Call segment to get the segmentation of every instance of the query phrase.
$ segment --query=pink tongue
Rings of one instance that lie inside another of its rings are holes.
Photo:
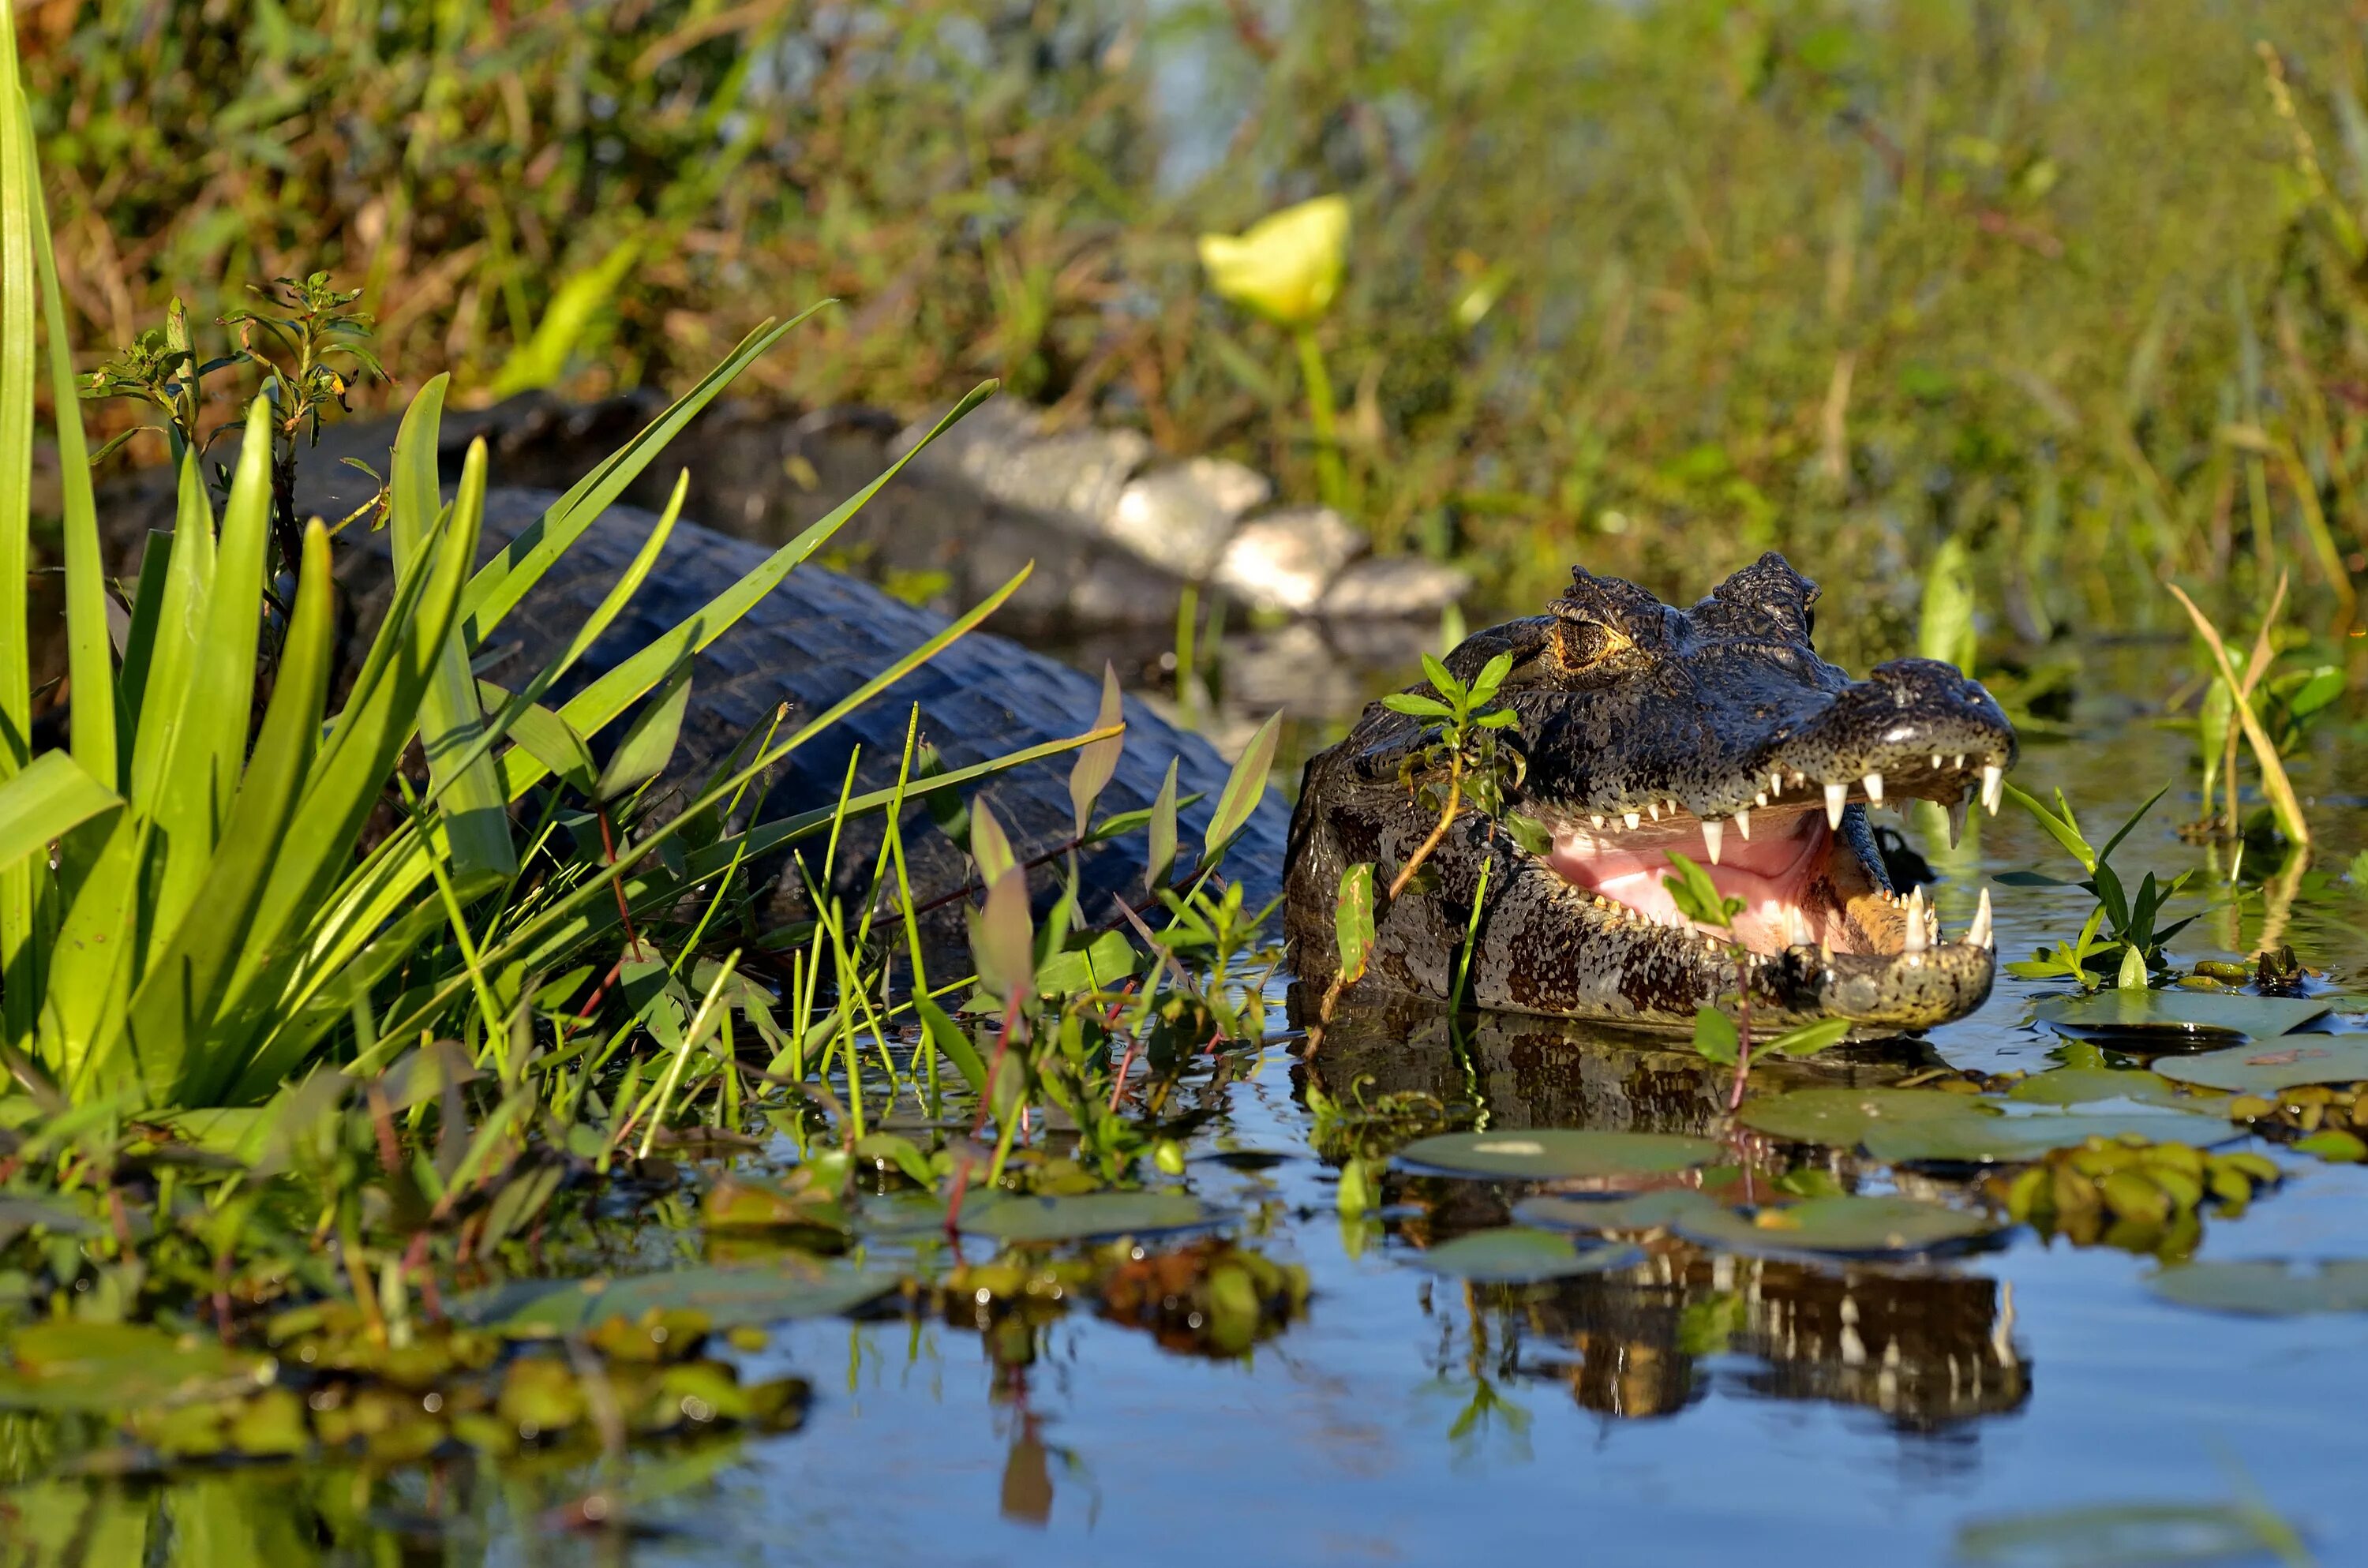
[[[1831,834],[1819,812],[1806,811],[1791,823],[1769,822],[1778,832],[1746,841],[1730,827],[1724,838],[1721,863],[1712,866],[1702,849],[1698,824],[1600,838],[1582,833],[1559,836],[1548,861],[1566,881],[1638,911],[1657,924],[1686,926],[1662,881],[1674,870],[1668,858],[1673,848],[1703,867],[1723,897],[1743,899],[1745,907],[1736,919],[1735,934],[1747,947],[1760,952],[1775,952],[1790,945],[1794,935],[1790,912],[1801,906],[1816,868],[1823,865]]]

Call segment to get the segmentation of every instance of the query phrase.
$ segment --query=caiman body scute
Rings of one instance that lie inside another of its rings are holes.
[[[1866,816],[1869,807],[1928,798],[1962,818],[1977,802],[1995,811],[2017,744],[2003,712],[1977,682],[1935,660],[1894,660],[1857,682],[1813,651],[1815,585],[1770,553],[1688,609],[1671,608],[1635,585],[1579,571],[1548,613],[1476,632],[1447,657],[1451,671],[1466,682],[1500,653],[1512,663],[1497,702],[1518,715],[1505,737],[1522,761],[1505,807],[1543,828],[1551,844],[1533,855],[1503,824],[1472,810],[1459,816],[1426,865],[1436,873],[1380,908],[1364,983],[1445,999],[1469,944],[1465,997],[1483,1007],[1682,1026],[1704,1005],[1738,1010],[1737,968],[1727,937],[1688,923],[1661,885],[1674,851],[1702,864],[1725,895],[1746,901],[1736,923],[1754,1022],[1777,1027],[1839,1016],[1873,1031],[1929,1027],[1969,1013],[1988,998],[1995,959],[1987,903],[1953,941],[1917,892],[1903,897],[1891,886]],[[1291,962],[1303,980],[1327,982],[1337,966],[1335,906],[1341,872],[1367,861],[1385,886],[1436,825],[1437,810],[1417,801],[1408,775],[1437,727],[1374,703],[1345,740],[1309,761],[1292,828],[1285,885]]]

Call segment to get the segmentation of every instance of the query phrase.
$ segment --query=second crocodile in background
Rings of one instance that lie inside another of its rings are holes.
[[[1513,661],[1497,701],[1519,717],[1504,736],[1523,760],[1504,807],[1543,826],[1551,841],[1537,854],[1478,811],[1461,815],[1427,863],[1437,869],[1378,912],[1366,983],[1446,998],[1469,936],[1468,997],[1477,1006],[1677,1025],[1705,1006],[1733,1006],[1737,971],[1724,942],[1687,922],[1662,885],[1673,850],[1702,862],[1725,896],[1745,901],[1732,935],[1746,949],[1753,1019],[1775,1027],[1840,1016],[1876,1030],[1928,1028],[1968,1014],[1988,998],[1995,967],[1987,893],[1961,939],[1947,941],[1921,895],[1894,890],[1867,820],[1868,806],[1921,797],[1949,809],[1953,835],[1976,799],[1995,812],[2017,750],[2013,730],[1988,692],[1952,665],[1926,659],[1893,660],[1857,682],[1812,649],[1816,586],[1772,552],[1727,579],[1691,609],[1672,608],[1635,585],[1574,569],[1572,587],[1546,613],[1474,633],[1446,659],[1466,683],[1500,653]],[[1438,809],[1417,801],[1410,764],[1437,735],[1434,725],[1375,703],[1344,741],[1309,761],[1290,835],[1285,914],[1294,971],[1319,984],[1336,970],[1335,906],[1342,870],[1370,861],[1383,886],[1437,824]]]

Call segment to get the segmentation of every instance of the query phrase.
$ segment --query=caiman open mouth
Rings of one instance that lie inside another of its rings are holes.
[[[1777,764],[1752,794],[1752,803],[1724,816],[1697,816],[1672,796],[1609,812],[1557,812],[1546,864],[1565,881],[1595,896],[1599,907],[1624,921],[1699,932],[1710,939],[1719,936],[1682,915],[1663,880],[1675,871],[1671,853],[1685,855],[1706,871],[1723,898],[1742,900],[1731,937],[1754,955],[1772,957],[1796,948],[1816,948],[1825,954],[1892,955],[1918,953],[1947,945],[1938,915],[1916,889],[1904,897],[1890,892],[1867,858],[1872,835],[1849,815],[1850,806],[1891,805],[1904,812],[1908,799],[1930,799],[1949,811],[1952,846],[1975,799],[1994,814],[2002,797],[2003,764],[1988,757],[1933,754],[1908,768],[1868,773],[1850,782],[1820,782]],[[1994,949],[1989,894],[1984,888],[1976,915],[1957,940],[1970,949]]]

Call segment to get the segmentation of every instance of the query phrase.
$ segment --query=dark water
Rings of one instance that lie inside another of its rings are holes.
[[[1700,1129],[1724,1086],[1691,1054],[1535,1020],[1484,1020],[1459,1044],[1435,1015],[1350,1017],[1311,1066],[1279,1047],[1208,1070],[1188,1093],[1212,1113],[1190,1142],[1189,1184],[1241,1214],[1244,1241],[1309,1271],[1315,1291],[1305,1317],[1239,1361],[1200,1359],[1078,1310],[1032,1332],[988,1335],[939,1320],[806,1323],[782,1329],[751,1369],[811,1377],[817,1400],[802,1432],[641,1467],[637,1532],[555,1532],[541,1511],[572,1494],[568,1476],[503,1484],[482,1475],[369,1483],[348,1471],[233,1475],[190,1483],[242,1523],[193,1562],[311,1557],[319,1537],[273,1517],[346,1517],[367,1562],[1447,1563],[1518,1551],[1573,1562],[1943,1562],[1963,1522],[2067,1505],[2260,1496],[2303,1531],[2320,1562],[2368,1561],[2358,1540],[2368,1316],[2244,1320],[2167,1305],[2143,1290],[2152,1259],[2014,1233],[2002,1249],[1952,1263],[1894,1268],[1755,1261],[1669,1243],[1629,1272],[1528,1288],[1468,1287],[1421,1269],[1419,1244],[1503,1220],[1506,1192],[1485,1184],[1392,1177],[1385,1224],[1344,1223],[1304,1096],[1311,1075],[1338,1096],[1353,1079],[1478,1099],[1491,1124]],[[2088,699],[2070,740],[2030,743],[2016,781],[2036,791],[2062,784],[2099,835],[2164,779],[2182,781],[2120,859],[2170,873],[2204,858],[2169,831],[2192,807],[2186,738],[2147,724],[2135,701]],[[2368,1256],[2368,1171],[2281,1153],[2291,1179],[2240,1218],[2207,1220],[2200,1258]],[[2340,879],[2214,904],[2174,946],[2184,960],[2249,953],[2269,922],[2341,986],[2368,957],[2368,899]],[[1907,830],[1934,858],[1944,921],[1960,929],[1987,875],[2062,863],[2053,846],[2010,807],[1951,855],[1916,817]],[[2033,985],[2008,979],[1985,1011],[1901,1051],[1966,1068],[2041,1069],[2064,1042],[2023,1023]],[[2368,835],[2358,741],[2324,738],[2296,775],[2325,837],[2317,865],[2339,869]],[[2001,957],[2070,935],[2086,909],[2078,892],[1998,889]],[[2162,660],[2150,652],[2098,665],[2119,689],[2146,693]],[[1789,1068],[1802,1080],[1898,1070],[1865,1062]]]

